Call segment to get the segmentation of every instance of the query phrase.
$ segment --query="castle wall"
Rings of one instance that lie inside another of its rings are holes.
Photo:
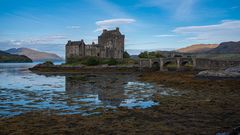
[[[75,58],[79,57],[80,51],[79,52],[80,49],[78,45],[72,45],[70,46],[66,46],[66,58]]]

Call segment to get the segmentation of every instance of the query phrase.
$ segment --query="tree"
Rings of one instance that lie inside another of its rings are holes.
[[[140,58],[148,58],[148,52],[146,51],[142,52],[137,56]]]
[[[153,52],[143,51],[145,52],[141,52],[138,56],[140,58],[159,58],[164,57],[160,52],[156,52],[152,51]]]
[[[123,58],[130,58],[130,56],[128,52],[126,51],[124,51]]]

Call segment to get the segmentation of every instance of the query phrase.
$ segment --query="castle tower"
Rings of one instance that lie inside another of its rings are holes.
[[[124,48],[124,42],[125,36],[120,33],[119,28],[114,29],[116,30],[103,30],[103,33],[98,37],[98,41],[99,45],[103,47],[104,49],[105,50],[101,51],[105,53],[102,53],[102,57],[109,58],[114,58],[121,59],[123,58]]]

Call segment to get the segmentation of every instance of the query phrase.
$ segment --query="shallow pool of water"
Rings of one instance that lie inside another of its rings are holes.
[[[35,110],[55,110],[60,114],[78,114],[87,115],[99,113],[98,109],[110,109],[120,107],[126,107],[130,109],[135,108],[146,108],[160,104],[152,100],[153,95],[157,93],[163,95],[175,95],[179,94],[175,90],[163,87],[164,86],[147,83],[137,81],[134,75],[111,74],[106,75],[102,74],[94,75],[87,74],[63,76],[47,76],[35,74],[28,70],[29,67],[34,66],[31,64],[0,64],[0,117],[8,117]]]

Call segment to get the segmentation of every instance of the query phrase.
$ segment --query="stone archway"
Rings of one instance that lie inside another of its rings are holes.
[[[189,61],[182,61],[181,64],[181,66],[186,66],[187,64],[191,64],[191,62]]]
[[[160,68],[160,63],[158,62],[153,62],[151,68],[153,71],[158,71]]]
[[[164,61],[163,68],[165,70],[175,70],[174,66],[171,66],[177,63],[173,61],[166,61],[165,63]]]

